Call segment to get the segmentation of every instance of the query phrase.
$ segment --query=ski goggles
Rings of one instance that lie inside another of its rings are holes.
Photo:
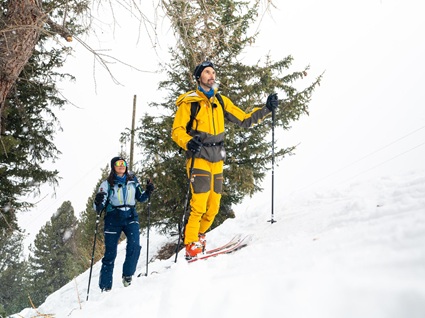
[[[116,166],[114,167],[127,167],[127,165],[126,161],[122,160],[117,160],[119,161],[116,161],[114,165]]]
[[[204,68],[209,67],[215,68],[213,63],[209,61],[205,61],[201,63],[200,66]]]

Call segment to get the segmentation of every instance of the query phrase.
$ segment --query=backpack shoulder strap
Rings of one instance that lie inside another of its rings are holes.
[[[114,191],[113,185],[111,186],[112,185],[108,182],[110,181],[107,182],[108,187],[107,198],[105,206],[105,208],[110,204],[109,200]]]
[[[217,92],[216,97],[221,105],[223,109],[223,113],[224,111],[224,102],[220,94],[218,93]]]
[[[191,112],[190,119],[186,126],[186,132],[189,133],[192,127],[193,121],[195,120],[196,116],[198,113],[200,109],[200,107],[199,102],[191,102]]]
[[[199,102],[198,102],[194,101],[196,102],[191,102],[191,113],[189,121],[186,126],[186,132],[189,133],[192,128],[193,122],[195,119],[200,109],[200,107]],[[224,102],[220,94],[218,93],[217,92],[216,97],[218,100],[223,109],[223,114],[225,110],[224,106]]]

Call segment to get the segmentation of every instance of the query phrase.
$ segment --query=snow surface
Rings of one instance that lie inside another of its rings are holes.
[[[86,303],[89,270],[48,297],[45,303],[36,310],[27,309],[12,317],[33,317],[39,314],[51,314],[55,317],[167,317],[230,317],[401,318],[425,318],[425,170],[400,176],[383,177],[372,180],[357,181],[345,186],[302,195],[289,197],[276,193],[274,217],[276,223],[267,222],[271,217],[270,199],[264,195],[252,199],[246,208],[236,210],[237,216],[207,234],[209,248],[222,244],[237,233],[253,234],[254,238],[249,246],[235,253],[189,264],[180,255],[177,264],[173,259],[150,262],[146,277],[146,237],[142,236],[143,250],[136,273],[142,273],[141,278],[134,278],[132,285],[124,289],[121,282],[121,269],[125,253],[125,241],[120,245],[114,273],[114,286],[110,293],[101,293],[97,285],[101,262],[94,265],[89,299]],[[171,239],[157,234],[152,230],[150,234],[150,258],[160,246]]]

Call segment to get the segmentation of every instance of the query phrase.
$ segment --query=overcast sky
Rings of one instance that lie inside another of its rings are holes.
[[[257,42],[245,52],[244,61],[252,64],[269,53],[275,61],[292,54],[296,70],[310,64],[311,69],[304,83],[308,84],[324,72],[322,84],[313,95],[309,116],[302,117],[289,131],[276,130],[277,142],[285,146],[299,144],[296,155],[279,162],[275,168],[275,191],[282,197],[296,195],[319,188],[352,182],[359,178],[371,179],[388,173],[403,174],[413,169],[421,169],[425,160],[425,41],[425,20],[423,16],[425,4],[418,0],[392,1],[380,0],[342,1],[332,0],[298,0],[294,1],[275,1],[278,7],[265,14],[260,25],[252,27],[260,32]],[[125,18],[119,25],[103,24],[96,20],[97,35],[85,39],[93,48],[109,50],[104,52],[119,58],[145,71],[139,72],[118,63],[110,65],[121,85],[115,84],[101,67],[93,61],[93,56],[76,41],[72,44],[76,50],[75,56],[67,60],[66,70],[76,76],[76,83],[59,83],[63,93],[75,106],[68,105],[59,115],[64,131],[58,134],[55,143],[63,153],[54,166],[63,178],[56,190],[56,198],[51,198],[54,190],[44,187],[42,197],[47,196],[31,211],[20,215],[20,226],[29,231],[29,242],[33,239],[37,231],[66,200],[70,200],[78,215],[82,211],[100,176],[100,171],[121,149],[119,142],[120,133],[131,126],[133,96],[137,94],[137,118],[148,110],[147,103],[160,99],[166,93],[156,91],[162,75],[157,73],[157,64],[167,62],[168,45],[172,45],[172,33],[165,21],[157,17],[159,41],[153,49],[151,40],[143,31],[139,34],[137,24],[124,14]],[[271,177],[262,184],[270,193]],[[243,210],[248,200],[235,210]],[[129,145],[122,145],[124,150],[129,150]],[[103,21],[110,22],[103,13]],[[143,159],[136,153],[136,160]],[[218,70],[218,76],[225,70]]]

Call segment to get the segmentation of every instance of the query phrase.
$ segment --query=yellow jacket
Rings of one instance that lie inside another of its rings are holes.
[[[266,106],[254,108],[251,112],[246,113],[238,107],[234,105],[232,101],[225,96],[221,95],[224,103],[224,111],[215,95],[209,99],[200,91],[196,90],[180,95],[176,102],[178,108],[174,120],[172,130],[172,138],[179,146],[185,150],[188,158],[192,156],[191,152],[187,150],[187,143],[196,135],[200,137],[203,144],[202,151],[196,155],[211,162],[217,162],[225,159],[224,141],[225,137],[225,131],[224,118],[242,127],[249,127],[263,119],[270,111]],[[191,131],[186,132],[186,127],[190,119],[192,102],[199,102],[200,108],[193,122]]]

